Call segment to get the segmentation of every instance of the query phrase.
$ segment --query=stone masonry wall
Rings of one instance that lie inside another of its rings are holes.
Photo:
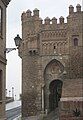
[[[37,9],[33,10],[33,16],[31,11],[27,9],[27,11],[22,13],[22,18],[21,16],[22,22],[22,40],[21,44],[19,48],[19,55],[22,59],[22,116],[25,117],[37,115],[41,113],[42,109],[42,95],[41,88],[47,84],[44,74],[46,66],[51,63],[52,60],[58,61],[64,68],[63,73],[56,76],[59,76],[55,79],[59,79],[63,81],[62,93],[62,97],[82,97],[82,80],[83,76],[82,71],[83,70],[82,59],[83,59],[82,52],[83,47],[82,42],[83,42],[82,35],[82,19],[83,13],[81,10],[81,6],[78,4],[76,7],[76,12],[74,12],[74,10],[73,6],[69,6],[69,14],[67,18],[67,23],[64,23],[64,18],[61,16],[59,19],[59,23],[57,23],[57,19],[54,17],[51,19],[48,17],[45,18],[43,24],[42,20],[39,15],[39,10]]]

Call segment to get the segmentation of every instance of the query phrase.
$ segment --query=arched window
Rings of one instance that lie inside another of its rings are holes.
[[[78,46],[78,39],[76,38],[74,38],[74,42],[73,40],[74,44],[74,46]]]

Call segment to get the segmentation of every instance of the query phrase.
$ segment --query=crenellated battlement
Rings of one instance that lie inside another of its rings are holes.
[[[83,61],[82,63],[83,57],[83,43],[83,27],[83,18],[82,20],[83,13],[81,10],[81,6],[78,4],[76,7],[76,11],[74,11],[74,8],[71,4],[69,7],[69,13],[67,17],[67,22],[65,22],[65,17],[61,16],[58,21],[56,17],[51,18],[47,17],[43,20],[40,17],[39,11],[37,8],[32,11],[28,9],[27,11],[22,13],[22,40],[18,49],[19,53],[19,55],[22,59],[22,88],[23,92],[22,97],[23,102],[22,109],[22,117],[24,118],[30,116],[36,116],[40,119],[42,119],[38,117],[38,114],[41,118],[41,113],[46,113],[48,117],[50,113],[59,110],[59,115],[61,119],[59,120],[63,120],[63,118],[67,120],[74,119],[71,117],[75,115],[73,113],[74,109],[75,111],[80,110],[80,116],[81,118],[81,115],[83,120],[82,111],[82,104],[79,100],[77,104],[77,100],[72,102],[70,98],[77,98],[82,97],[82,85],[83,73],[82,75],[83,67]],[[61,100],[65,98],[68,98],[64,100]],[[76,116],[75,116],[74,120],[76,120]],[[62,83],[60,82],[58,81],[62,81]],[[69,99],[68,101],[66,100]],[[50,119],[51,120],[51,116]]]
[[[56,17],[51,18],[47,17],[43,20],[40,16],[39,13],[39,11],[36,7],[33,11],[33,12],[29,9],[25,12],[23,12],[21,17],[22,23],[22,33],[23,33],[22,35],[23,39],[28,37],[29,36],[33,35],[37,33],[37,34],[42,31],[49,31],[49,33],[50,35],[50,31],[55,31],[56,35],[56,37],[61,36],[63,36],[63,32],[61,31],[65,31],[63,30],[67,31],[71,28],[70,27],[72,28],[72,34],[76,33],[77,34],[78,34],[79,28],[78,29],[79,23],[82,27],[81,22],[82,24],[82,16],[83,12],[81,10],[81,6],[78,4],[77,3],[76,10],[75,12],[74,9],[74,8],[71,4],[69,7],[69,15],[67,17],[67,22],[65,22],[65,19],[62,15],[59,19],[60,20],[56,20],[58,19]],[[47,35],[51,37],[49,38],[51,38],[53,34],[51,36],[49,35]],[[56,21],[60,21],[58,22]]]
[[[30,20],[34,22],[37,21],[41,21],[40,24],[50,25],[53,24],[53,25],[56,24],[64,24],[64,19],[65,21],[64,17],[61,16],[59,19],[59,23],[57,23],[57,18],[53,17],[51,20],[49,17],[46,17],[44,20],[44,24],[43,21],[43,20],[41,17],[40,19],[39,11],[36,7],[33,11],[33,15],[32,12],[29,8],[26,12],[23,12],[21,18],[22,18],[22,22],[30,21]],[[69,7],[69,16],[71,16],[72,15],[81,13],[81,5],[79,4],[77,4],[76,8],[76,12],[74,12],[74,8],[71,4]],[[72,17],[73,17],[74,16],[72,16]]]
[[[39,36],[42,41],[46,41],[46,40],[51,42],[54,41],[54,42],[57,41],[63,41],[61,42],[65,41],[70,42],[68,41],[69,39],[69,33],[71,37],[72,36],[76,36],[75,35],[79,36],[79,31],[81,31],[82,27],[81,28],[82,24],[82,16],[83,12],[81,10],[81,6],[78,4],[77,3],[76,10],[75,12],[74,9],[74,8],[71,4],[69,7],[69,14],[67,18],[67,22],[65,24],[65,19],[62,15],[59,19],[59,22],[57,22],[57,18],[55,17],[52,18],[46,17],[43,21],[41,17],[40,19],[39,11],[36,7],[33,11],[33,12],[29,9],[25,12],[22,13],[22,37],[24,42],[27,42],[28,40],[28,44],[30,43],[29,47],[27,48],[31,48],[30,49],[35,47],[36,48],[38,48],[38,38],[36,40],[34,36],[36,36],[36,38],[39,34]],[[81,45],[81,41],[79,44]],[[30,46],[31,44],[31,47]]]

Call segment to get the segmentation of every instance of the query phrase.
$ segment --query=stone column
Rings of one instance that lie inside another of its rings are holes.
[[[44,87],[42,85],[41,89],[42,95],[42,112],[44,112]]]

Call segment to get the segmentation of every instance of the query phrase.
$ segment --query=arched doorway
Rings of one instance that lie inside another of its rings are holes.
[[[60,77],[62,74],[64,70],[64,68],[63,64],[59,61],[55,59],[54,59],[48,63],[45,68],[44,73],[44,81],[45,85],[44,92],[44,110],[47,110],[48,112],[49,114],[49,112],[54,110],[58,105],[58,102],[60,98],[61,96],[61,94],[59,94],[58,95],[57,90],[62,91],[62,81],[60,80],[61,78]],[[59,96],[60,96],[60,97],[56,97]]]
[[[54,110],[58,107],[58,103],[59,103],[61,97],[62,89],[63,82],[62,81],[57,79],[58,80],[54,80],[50,83],[49,88],[50,93],[49,96],[49,110],[50,112]]]

